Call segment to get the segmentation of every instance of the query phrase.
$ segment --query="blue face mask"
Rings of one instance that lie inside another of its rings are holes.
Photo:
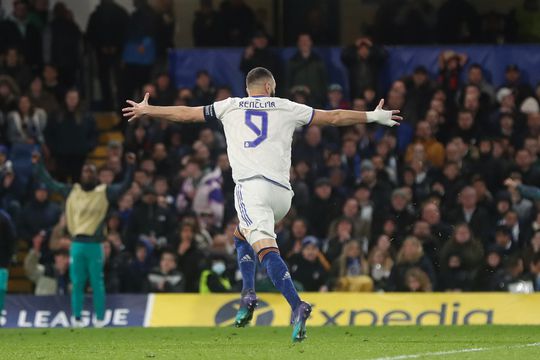
[[[212,272],[213,272],[218,275],[222,275],[225,272],[226,268],[226,267],[224,262],[216,262],[212,264],[212,269],[211,267]]]

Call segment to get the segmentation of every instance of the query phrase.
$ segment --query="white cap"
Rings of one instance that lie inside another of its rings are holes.
[[[520,111],[523,113],[528,114],[533,113],[537,113],[540,111],[540,107],[537,100],[533,97],[527,97],[522,103],[520,107]]]
[[[503,87],[497,91],[496,97],[498,102],[501,103],[504,98],[505,97],[511,94],[512,94],[512,90],[506,87]]]

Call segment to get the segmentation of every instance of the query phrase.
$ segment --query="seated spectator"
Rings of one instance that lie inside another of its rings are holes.
[[[196,229],[193,223],[186,220],[180,224],[178,237],[174,245],[175,252],[178,257],[178,269],[185,275],[185,292],[197,292],[200,278],[201,268],[201,263],[204,257],[204,256],[196,239]]]
[[[8,285],[8,279],[9,275],[8,270],[11,264],[13,255],[15,251],[16,239],[15,227],[11,219],[11,217],[8,213],[1,209],[0,210],[0,272],[2,279],[0,282],[0,312],[4,310],[4,303]]]
[[[450,98],[454,98],[456,93],[459,88],[461,72],[468,59],[467,54],[459,54],[451,50],[446,50],[439,55],[438,63],[439,67],[439,73],[437,81],[438,83]]]
[[[117,251],[113,244],[108,240],[110,235],[109,235],[106,241],[103,242],[104,266],[104,277],[105,289],[106,293],[118,293],[120,290],[120,266],[119,262],[117,258]]]
[[[216,255],[212,255],[210,259],[210,265],[207,269],[202,271],[200,279],[199,289],[199,293],[203,294],[216,293],[224,293],[231,292],[232,287],[229,279],[226,273],[227,267],[227,263],[225,258]]]
[[[291,276],[295,282],[297,282],[301,284],[304,291],[328,291],[326,284],[328,274],[319,259],[319,255],[320,251],[318,245],[318,240],[312,236],[307,236],[302,242],[302,252],[294,255],[289,258],[289,265]]]
[[[368,257],[369,275],[373,281],[374,289],[376,291],[382,291],[386,288],[388,279],[391,273],[394,262],[388,251],[385,251],[376,247],[370,251],[370,253]]]
[[[353,197],[346,199],[343,205],[342,210],[342,216],[352,222],[352,237],[359,240],[361,244],[367,243],[369,241],[370,229],[370,224],[369,219],[366,219],[366,216],[363,217],[360,211],[359,203],[357,199]],[[337,226],[340,220],[341,219],[336,219],[330,224],[328,236],[330,238],[336,236],[337,232]],[[368,248],[362,245],[362,250],[367,249]]]
[[[69,258],[69,252],[66,250],[58,250],[53,253],[53,263],[40,264],[42,260],[41,251],[43,238],[35,237],[31,248],[24,261],[24,268],[27,276],[35,285],[34,295],[66,295],[70,293]]]
[[[174,104],[175,94],[175,90],[171,84],[171,80],[167,72],[163,72],[158,75],[156,79],[155,85],[156,89],[156,94],[155,105],[162,106],[168,106]]]
[[[209,74],[206,70],[197,71],[195,85],[193,89],[193,104],[194,106],[198,105],[203,106],[211,104],[214,102],[216,91],[215,87],[213,86],[211,78]]]
[[[500,285],[501,290],[513,293],[528,293],[534,291],[534,285],[529,276],[525,272],[523,260],[520,256],[512,256],[504,261],[504,269],[501,274]]]
[[[444,146],[433,137],[430,125],[427,121],[419,121],[416,126],[416,135],[414,142],[408,146],[405,156],[405,161],[409,162],[413,159],[414,145],[418,143],[422,144],[425,150],[426,158],[434,168],[441,168],[444,162],[445,154]]]
[[[421,219],[427,222],[430,227],[431,233],[434,237],[435,241],[440,244],[444,244],[450,237],[451,233],[451,229],[450,226],[441,220],[441,215],[439,205],[433,202],[425,203],[422,208],[421,215]]]
[[[147,281],[147,288],[148,292],[174,293],[179,292],[183,292],[185,289],[185,279],[182,273],[177,270],[177,258],[175,253],[169,250],[164,250],[161,255],[159,266],[155,268],[148,274]]]
[[[31,102],[29,96],[20,96],[17,110],[9,113],[7,117],[8,131],[7,139],[12,144],[20,144],[43,145],[45,142],[44,131],[47,124],[47,115],[43,109],[35,108]]]
[[[350,103],[344,99],[343,88],[341,85],[333,83],[328,87],[326,109],[330,110],[339,109],[350,109]]]
[[[529,270],[531,277],[533,281],[535,291],[539,292],[540,290],[540,254],[537,253],[532,259],[529,265]]]
[[[143,241],[147,245],[157,249],[162,249],[172,242],[174,230],[174,218],[172,213],[167,209],[160,207],[157,203],[157,195],[153,187],[146,187],[143,191],[142,200],[137,203],[134,207],[127,226],[127,234],[128,248],[132,250],[139,241]]]
[[[140,293],[144,292],[148,275],[151,270],[151,259],[152,257],[151,250],[141,242],[135,246],[135,249],[133,255],[128,252],[123,254],[127,257],[120,273],[120,290],[124,293]]]
[[[454,224],[464,222],[469,226],[473,233],[474,237],[483,241],[487,238],[491,227],[490,224],[492,223],[489,214],[487,210],[478,206],[478,199],[476,191],[472,186],[465,186],[458,195],[458,200],[460,207],[448,215],[450,222]]]
[[[373,282],[369,276],[369,268],[368,263],[363,254],[359,243],[354,240],[349,240],[344,244],[340,255],[333,263],[330,275],[330,288],[339,291],[372,291],[373,287]]]
[[[525,99],[533,94],[532,88],[522,79],[521,75],[521,71],[517,64],[511,64],[506,67],[505,72],[505,80],[502,86],[508,88],[515,94],[516,104],[520,105],[523,101]]]
[[[496,245],[490,245],[487,249],[482,266],[476,274],[474,290],[479,291],[501,291],[499,287],[503,269],[503,249]]]
[[[332,188],[329,180],[325,178],[319,178],[315,184],[314,193],[315,195],[310,204],[307,217],[310,224],[313,235],[319,238],[323,238],[327,234],[331,219],[339,214],[340,201],[334,194],[333,196]]]
[[[16,47],[10,47],[5,51],[4,56],[4,65],[0,67],[0,75],[10,76],[23,90],[27,88],[30,83],[32,74],[31,70],[24,62],[23,58]]]
[[[280,241],[278,237],[278,245],[281,253],[285,259],[289,259],[292,256],[301,252],[303,239],[308,235],[308,228],[307,221],[302,218],[297,218],[292,221],[290,228],[290,236]]]
[[[58,69],[55,64],[48,64],[44,65],[42,73],[43,83],[43,89],[48,93],[54,96],[58,104],[62,104],[64,103],[67,90],[66,86],[60,82],[59,78]]]
[[[346,243],[351,240],[354,230],[353,223],[348,218],[342,218],[337,221],[336,227],[336,234],[332,237],[323,242],[322,249],[328,261],[332,264],[343,252],[343,248]]]
[[[19,236],[29,244],[34,237],[42,235],[45,242],[47,240],[53,227],[56,225],[62,212],[59,205],[49,200],[49,193],[47,187],[44,183],[38,183],[34,189],[34,197],[23,208],[19,217],[17,227]],[[46,252],[46,248],[40,250]]]
[[[504,257],[508,257],[514,255],[517,251],[517,244],[512,239],[512,232],[510,228],[504,225],[500,225],[496,227],[494,238],[494,242],[500,249],[501,253]]]
[[[435,285],[435,272],[432,263],[424,254],[420,241],[416,238],[411,236],[406,239],[403,244],[397,255],[395,264],[388,280],[387,291],[407,291],[409,288],[406,275],[409,269],[419,268],[426,273],[430,281],[430,286]]]
[[[411,292],[429,292],[433,291],[432,285],[430,280],[427,274],[419,268],[410,268],[405,274],[406,291]]]

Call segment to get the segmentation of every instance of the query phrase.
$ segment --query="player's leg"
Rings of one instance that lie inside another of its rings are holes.
[[[70,277],[72,285],[71,300],[72,310],[72,314],[76,321],[76,326],[81,320],[81,315],[83,308],[85,288],[87,280],[86,259],[84,252],[83,243],[75,241],[71,243],[70,252]]]
[[[8,282],[9,273],[7,268],[0,268],[0,315],[2,311],[3,311],[5,298],[7,292]]]
[[[87,268],[90,278],[90,284],[92,288],[94,312],[97,321],[93,326],[99,327],[105,316],[105,290],[103,269],[104,265],[104,260],[103,247],[101,243],[87,243]]]
[[[235,327],[245,327],[251,320],[255,309],[257,305],[257,298],[254,284],[255,280],[256,262],[255,263],[256,256],[252,248],[240,230],[240,225],[235,231],[234,238],[237,255],[238,266],[242,276],[242,280],[243,284],[239,309],[236,316],[235,323]],[[245,227],[249,226],[250,220],[246,214],[241,192],[241,185],[237,185],[235,189],[235,205],[241,226]]]

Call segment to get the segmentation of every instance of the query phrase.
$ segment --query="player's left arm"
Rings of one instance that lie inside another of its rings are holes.
[[[133,180],[134,173],[136,160],[136,156],[132,153],[128,153],[126,156],[126,163],[127,165],[125,174],[123,179],[120,183],[107,186],[106,191],[107,198],[110,203],[116,203],[121,196],[130,188]]]
[[[204,111],[204,107],[202,106],[197,107],[181,106],[157,106],[149,105],[148,101],[149,97],[149,93],[146,93],[143,100],[140,103],[130,100],[125,101],[130,105],[122,109],[124,117],[129,118],[129,122],[133,121],[141,117],[146,116],[163,119],[175,122],[205,122]]]
[[[367,123],[376,123],[390,127],[399,126],[399,122],[403,119],[399,114],[400,110],[383,110],[384,101],[382,98],[378,105],[374,111],[366,111],[368,112],[349,110],[322,110],[316,109],[311,124],[322,126],[346,126]]]

